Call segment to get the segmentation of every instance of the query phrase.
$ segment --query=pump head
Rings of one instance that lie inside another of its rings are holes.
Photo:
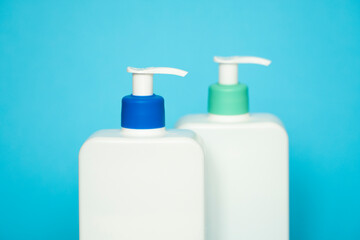
[[[128,72],[133,74],[133,91],[132,95],[137,96],[149,96],[153,95],[153,75],[156,74],[166,74],[175,75],[183,77],[187,75],[188,72],[178,69],[174,68],[162,67],[137,68],[129,67],[127,69]]]
[[[140,68],[127,67],[127,71],[133,74],[133,90],[132,95],[125,96],[122,100],[122,110],[121,127],[129,129],[152,129],[163,128],[165,125],[165,119],[164,100],[161,96],[153,94],[153,74],[167,74],[176,75],[184,77],[188,72],[179,69],[162,67]]]
[[[230,85],[237,84],[238,82],[238,64],[256,64],[260,65],[269,66],[271,62],[270,60],[262,58],[249,56],[239,56],[225,57],[221,57],[215,56],[214,59],[215,62],[219,63],[219,84],[226,85]]]
[[[267,66],[270,65],[271,61],[263,58],[246,56],[234,56],[232,57],[214,57],[215,62],[219,63],[219,82],[210,86],[209,91],[208,108],[208,112],[212,114],[221,115],[238,115],[245,114],[249,112],[248,93],[248,87],[242,83],[238,83],[238,64],[255,64]]]

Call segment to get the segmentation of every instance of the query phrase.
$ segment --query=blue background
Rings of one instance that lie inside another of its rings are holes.
[[[78,176],[77,155],[81,145],[91,133],[99,129],[120,127],[121,97],[131,92],[131,75],[126,72],[126,67],[166,66],[184,69],[190,72],[186,78],[171,76],[155,76],[155,92],[166,99],[167,127],[172,127],[178,118],[185,114],[206,112],[207,86],[217,81],[218,67],[212,60],[214,55],[250,55],[268,58],[274,61],[270,67],[247,65],[239,67],[239,80],[249,85],[251,112],[272,112],[283,120],[290,136],[290,201],[291,239],[360,239],[360,22],[360,2],[355,0],[299,1],[278,0],[274,1],[196,1],[192,0],[176,1],[8,1],[0,0],[0,239],[78,239]]]

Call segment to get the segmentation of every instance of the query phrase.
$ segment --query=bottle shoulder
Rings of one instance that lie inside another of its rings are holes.
[[[286,132],[285,128],[283,124],[279,118],[272,114],[266,113],[253,113],[242,116],[219,116],[215,117],[210,114],[200,114],[188,115],[183,117],[177,122],[176,127],[182,129],[207,128],[256,128],[273,127],[278,128]]]
[[[139,145],[146,144],[153,144],[158,146],[163,143],[170,144],[172,143],[177,144],[184,144],[198,148],[202,151],[202,145],[196,134],[193,131],[185,129],[177,129],[165,130],[162,135],[154,136],[129,136],[123,133],[122,129],[103,129],[105,130],[100,130],[94,133],[85,141],[80,150],[80,153],[89,146],[92,146],[100,144],[135,144]]]
[[[160,135],[153,136],[149,135],[139,136],[131,136],[124,134],[124,132],[120,129],[105,129],[97,131],[90,136],[87,140],[102,139],[112,140],[119,141],[147,141],[145,142],[154,141],[165,141],[167,140],[172,141],[177,139],[184,140],[196,140],[197,138],[196,134],[193,131],[185,129],[178,129],[164,130],[164,133]]]

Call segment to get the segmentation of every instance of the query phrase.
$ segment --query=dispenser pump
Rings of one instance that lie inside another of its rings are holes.
[[[133,90],[132,95],[125,96],[122,100],[121,127],[131,129],[153,129],[165,127],[165,120],[164,99],[160,96],[153,94],[153,74],[167,74],[176,75],[184,77],[188,72],[179,69],[163,67],[137,68],[129,67],[128,66],[127,71],[133,74]]]
[[[153,74],[166,74],[175,75],[183,77],[187,75],[187,72],[183,70],[173,68],[161,67],[138,68],[137,68],[129,67],[127,69],[128,72],[133,74],[133,91],[132,95],[137,96],[149,96],[153,95]]]
[[[256,64],[260,65],[269,66],[271,61],[263,58],[248,56],[234,56],[232,57],[214,57],[215,62],[219,63],[219,82],[210,86],[209,91],[208,108],[208,112],[212,114],[223,115],[237,115],[244,114],[249,112],[248,95],[248,87],[244,84],[238,82],[238,64]]]
[[[237,84],[238,82],[238,64],[256,64],[260,65],[269,66],[271,62],[271,61],[263,58],[247,56],[243,56],[223,57],[219,57],[215,56],[214,61],[219,64],[219,84],[226,85],[230,85]]]

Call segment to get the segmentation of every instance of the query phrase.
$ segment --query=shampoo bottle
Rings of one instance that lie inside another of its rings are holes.
[[[170,74],[184,76],[188,73],[179,69],[167,68],[152,68],[138,69],[129,67],[127,71],[133,74],[133,90],[132,95],[125,96],[122,100],[121,129],[102,130],[95,133],[83,144],[79,154],[79,224],[80,240],[97,240],[101,239],[112,240],[118,239],[129,240],[204,240],[204,189],[203,150],[194,133],[188,130],[165,130],[164,99],[160,96],[153,94],[153,74]]]
[[[206,240],[289,240],[289,189],[288,166],[288,138],[286,130],[278,118],[270,114],[249,114],[248,89],[246,85],[238,82],[238,64],[258,64],[268,66],[271,62],[265,59],[254,57],[214,57],[215,62],[219,63],[219,82],[210,86],[208,102],[208,114],[189,115],[182,118],[177,124],[177,128],[194,130],[203,140],[206,154],[205,165],[205,186]]]

